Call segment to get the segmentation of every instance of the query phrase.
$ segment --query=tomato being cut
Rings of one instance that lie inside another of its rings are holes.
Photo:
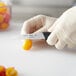
[[[28,39],[24,40],[24,42],[22,48],[25,50],[30,50],[30,49],[32,46],[32,40]]]

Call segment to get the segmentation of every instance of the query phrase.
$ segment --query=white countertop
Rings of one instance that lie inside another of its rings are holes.
[[[37,45],[35,42],[35,44],[31,50],[27,52],[28,51],[23,51],[21,45],[22,47],[22,43],[18,38],[18,40],[11,38],[14,37],[19,34],[21,26],[22,25],[14,25],[12,24],[9,30],[2,32],[0,32],[0,65],[3,65],[7,67],[12,66],[13,66],[18,70],[19,74],[19,76],[76,76],[76,49],[72,49],[56,50],[55,48],[47,46],[46,44],[42,44],[41,42],[41,44],[37,43]]]

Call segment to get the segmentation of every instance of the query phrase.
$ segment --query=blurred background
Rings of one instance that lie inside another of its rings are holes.
[[[50,15],[48,16],[58,17],[66,10],[71,7],[75,5],[76,1],[76,0],[12,0],[12,15],[14,16],[11,16],[15,19],[13,20],[19,20],[17,21],[22,20],[22,21],[28,19],[29,19],[29,18],[39,14]]]

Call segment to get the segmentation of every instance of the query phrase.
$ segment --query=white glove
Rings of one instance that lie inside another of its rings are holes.
[[[58,19],[49,30],[48,28],[48,31],[52,32],[50,36],[48,37],[47,42],[49,45],[55,45],[56,48],[61,49],[65,47],[66,45],[70,48],[76,46],[76,6],[71,8],[70,9],[63,13],[61,17],[59,18]]]
[[[24,35],[28,33],[31,34],[29,33],[33,33],[44,32],[48,30],[48,28],[52,26],[56,19],[56,18],[51,17],[43,15],[38,15],[24,22],[23,26],[21,30],[21,34]]]

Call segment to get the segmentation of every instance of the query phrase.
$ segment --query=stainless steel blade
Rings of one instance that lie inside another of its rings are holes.
[[[18,38],[23,40],[26,39],[30,39],[34,40],[39,39],[45,39],[45,38],[43,34],[44,33],[39,33],[35,34],[28,34],[22,35]]]

